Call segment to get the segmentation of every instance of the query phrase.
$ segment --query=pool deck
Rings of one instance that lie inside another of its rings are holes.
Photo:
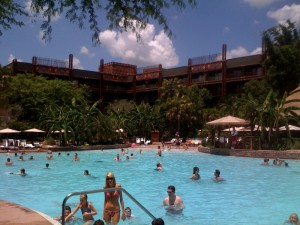
[[[48,216],[46,215],[25,207],[18,204],[2,200],[0,200],[0,212],[1,210],[0,219],[0,224],[3,225],[60,225],[60,223],[54,220]]]

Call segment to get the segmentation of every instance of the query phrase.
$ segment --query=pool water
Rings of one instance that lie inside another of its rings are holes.
[[[138,154],[138,149],[129,149],[129,153],[133,153],[135,157],[126,162],[124,155],[121,162],[114,161],[116,154],[121,152],[119,148],[115,150],[108,150],[78,151],[80,161],[72,161],[75,152],[70,152],[69,156],[63,151],[59,157],[57,153],[53,153],[55,159],[47,160],[47,153],[29,153],[24,156],[25,161],[18,161],[18,157],[9,155],[15,165],[11,166],[5,166],[6,154],[0,154],[0,176],[1,182],[0,199],[15,202],[54,217],[60,215],[62,202],[67,195],[72,192],[101,189],[105,182],[105,175],[109,170],[115,174],[117,182],[133,196],[156,217],[162,217],[167,225],[281,225],[293,211],[300,214],[300,197],[299,193],[300,175],[300,161],[288,160],[289,167],[261,166],[262,159],[217,156],[191,151],[163,151],[162,157],[156,156],[156,149],[143,149],[142,154]],[[176,194],[182,197],[185,207],[182,214],[176,215],[168,215],[162,205],[162,201],[167,195],[167,189],[168,185],[174,185],[176,189]],[[125,207],[130,206],[135,217],[132,221],[122,221],[118,224],[147,225],[151,224],[152,219],[124,194]],[[98,212],[94,219],[102,219],[104,193],[88,194],[88,200],[94,205]],[[194,166],[200,167],[201,180],[196,181],[189,180]],[[215,169],[219,169],[225,181],[217,183],[212,180]],[[79,196],[73,196],[66,202],[73,210],[79,202]],[[18,172],[20,168],[25,168],[28,175],[24,177],[10,174],[8,172]],[[162,171],[155,171],[157,161],[164,165]],[[89,170],[91,177],[82,175],[84,170]],[[46,162],[50,164],[50,169],[44,169]],[[32,154],[35,160],[27,160]],[[78,211],[75,216],[81,218]]]

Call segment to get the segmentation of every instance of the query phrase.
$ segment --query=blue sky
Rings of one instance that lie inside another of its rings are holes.
[[[41,21],[37,20],[34,24],[27,20],[25,28],[14,27],[10,30],[4,31],[4,35],[0,37],[0,63],[3,67],[16,58],[18,61],[31,62],[33,56],[67,61],[69,53],[74,55],[74,68],[97,71],[101,58],[105,63],[114,62],[119,62],[131,64],[141,67],[161,64],[165,68],[171,68],[185,66],[190,58],[218,53],[222,51],[222,44],[227,44],[227,58],[232,58],[261,53],[261,36],[264,31],[288,19],[300,26],[300,0],[208,0],[206,1],[198,1],[198,6],[194,8],[189,7],[182,11],[172,8],[165,12],[174,35],[171,39],[163,32],[161,27],[154,23],[149,23],[147,28],[142,34],[143,42],[137,42],[134,34],[129,32],[121,34],[115,31],[107,31],[107,22],[102,19],[99,23],[101,27],[100,39],[102,44],[94,47],[91,39],[92,33],[88,28],[81,30],[75,25],[65,20],[63,16],[57,17],[52,23],[53,29],[51,42],[45,42],[41,40],[40,29]],[[28,8],[30,0],[24,1],[24,7]],[[99,18],[105,18],[102,14]]]

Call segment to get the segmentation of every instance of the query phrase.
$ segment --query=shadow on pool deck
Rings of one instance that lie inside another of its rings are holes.
[[[53,219],[46,215],[33,210],[22,206],[15,203],[9,202],[2,200],[0,200],[0,224],[3,225],[60,225],[60,223],[54,220]]]

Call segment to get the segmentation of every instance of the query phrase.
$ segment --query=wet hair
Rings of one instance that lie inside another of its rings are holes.
[[[165,224],[162,218],[156,218],[152,221],[152,225],[164,225]]]
[[[215,173],[219,176],[220,175],[220,171],[219,170],[215,170]]]
[[[171,185],[167,187],[169,188],[167,189],[173,190],[171,191],[175,192],[175,187],[173,185]]]
[[[125,210],[130,210],[131,212],[131,208],[130,207],[126,207]]]
[[[49,163],[46,163],[46,167],[48,168],[49,167]]]
[[[72,211],[70,206],[66,205],[68,206],[65,206],[65,211],[68,210],[71,212]]]
[[[25,169],[23,168],[21,168],[20,171],[22,174],[25,174]]]
[[[194,173],[199,172],[199,167],[195,166],[193,169],[193,174],[196,174]]]
[[[89,171],[88,170],[84,170],[84,174],[87,175],[89,175]]]
[[[94,225],[104,225],[104,221],[100,219],[96,220],[93,224]]]

